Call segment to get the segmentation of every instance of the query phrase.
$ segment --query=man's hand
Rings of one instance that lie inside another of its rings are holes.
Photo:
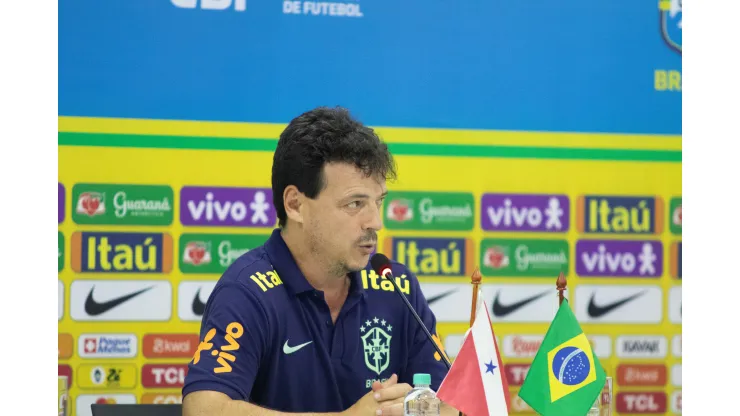
[[[341,416],[375,416],[379,414],[380,405],[374,396],[376,391],[386,387],[390,387],[396,383],[397,379],[395,374],[384,383],[382,383],[375,381],[372,386],[372,390],[367,393],[348,409],[341,414]]]
[[[403,404],[405,396],[412,388],[408,383],[397,384],[398,375],[394,374],[384,383],[374,382],[372,388],[373,396],[377,402],[379,411],[375,415],[390,416],[403,416],[404,412]]]

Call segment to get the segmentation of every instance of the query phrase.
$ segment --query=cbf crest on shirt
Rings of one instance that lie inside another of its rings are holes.
[[[227,269],[209,296],[203,316],[198,349],[190,363],[182,395],[201,390],[219,391],[236,400],[246,400],[254,404],[285,412],[332,412],[346,410],[369,391],[374,380],[383,381],[395,373],[401,382],[412,383],[413,373],[422,372],[432,374],[432,388],[437,388],[446,374],[446,367],[430,342],[393,289],[393,285],[379,276],[370,268],[349,275],[350,285],[349,293],[337,319],[333,322],[322,292],[314,289],[300,272],[278,230],[275,230],[265,244],[243,255]],[[436,334],[436,320],[423,295],[415,276],[403,265],[394,262],[392,268],[399,287],[432,333]]]
[[[393,326],[384,319],[379,322],[378,318],[374,317],[372,321],[370,320],[365,321],[364,325],[360,327],[361,337],[363,343],[363,347],[365,363],[368,368],[379,375],[388,368],[390,361],[390,350],[392,338],[391,332]]]

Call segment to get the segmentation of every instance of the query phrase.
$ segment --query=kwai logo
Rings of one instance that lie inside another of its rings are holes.
[[[173,191],[170,186],[157,185],[101,184],[76,184],[73,189],[73,198],[76,207],[73,213],[73,220],[78,224],[123,225],[170,225],[173,220]]]
[[[682,198],[672,198],[670,202],[670,230],[672,234],[681,235],[682,231]]]
[[[480,247],[482,271],[485,276],[503,276],[550,277],[557,276],[561,271],[567,275],[568,271],[568,255],[569,251],[568,242],[563,240],[535,240],[513,239],[483,239]]]
[[[576,272],[579,276],[598,277],[635,277],[658,278],[663,274],[663,249],[661,241],[584,240],[579,240],[576,244]]]
[[[484,194],[481,203],[481,225],[484,230],[491,231],[553,232],[566,232],[569,228],[569,201],[566,195],[505,194]]]
[[[169,273],[172,268],[172,239],[169,234],[157,233],[90,232],[76,232],[72,235],[71,242],[72,257],[71,266],[76,273]]]
[[[274,227],[276,223],[276,213],[272,204],[272,191],[268,188],[238,188],[216,187],[182,187],[180,194],[180,216],[182,225],[220,226],[251,227]]]
[[[412,273],[418,276],[466,276],[471,273],[474,265],[474,250],[472,240],[460,238],[411,238],[389,237],[385,240],[384,246],[388,253],[388,257],[406,265]]]
[[[474,199],[471,193],[416,192],[406,191],[404,192],[389,192],[387,199],[385,226],[389,229],[400,230],[455,230],[464,231],[473,229],[473,215]]]
[[[237,259],[251,250],[264,244],[270,235],[207,234],[183,234],[180,238],[180,246],[181,250],[180,257],[180,270],[184,273],[208,273],[221,274]]]
[[[663,200],[659,197],[640,197],[600,196],[586,195],[578,198],[577,209],[577,228],[579,232],[590,233],[638,234],[660,234],[663,229]]]

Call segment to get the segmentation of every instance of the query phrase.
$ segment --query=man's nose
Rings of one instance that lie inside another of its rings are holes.
[[[371,205],[370,212],[369,212],[367,221],[364,228],[367,229],[378,231],[383,228],[382,216],[381,218],[382,212],[382,206]]]

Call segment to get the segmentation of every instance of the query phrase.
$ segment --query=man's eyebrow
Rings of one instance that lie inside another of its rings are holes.
[[[356,193],[348,196],[345,198],[356,199],[354,198],[361,199],[370,199],[370,197],[368,194],[360,193]],[[384,198],[388,195],[388,191],[386,191],[378,198]]]
[[[345,198],[352,199],[368,199],[371,197],[367,194],[360,193],[357,193],[349,195]]]

